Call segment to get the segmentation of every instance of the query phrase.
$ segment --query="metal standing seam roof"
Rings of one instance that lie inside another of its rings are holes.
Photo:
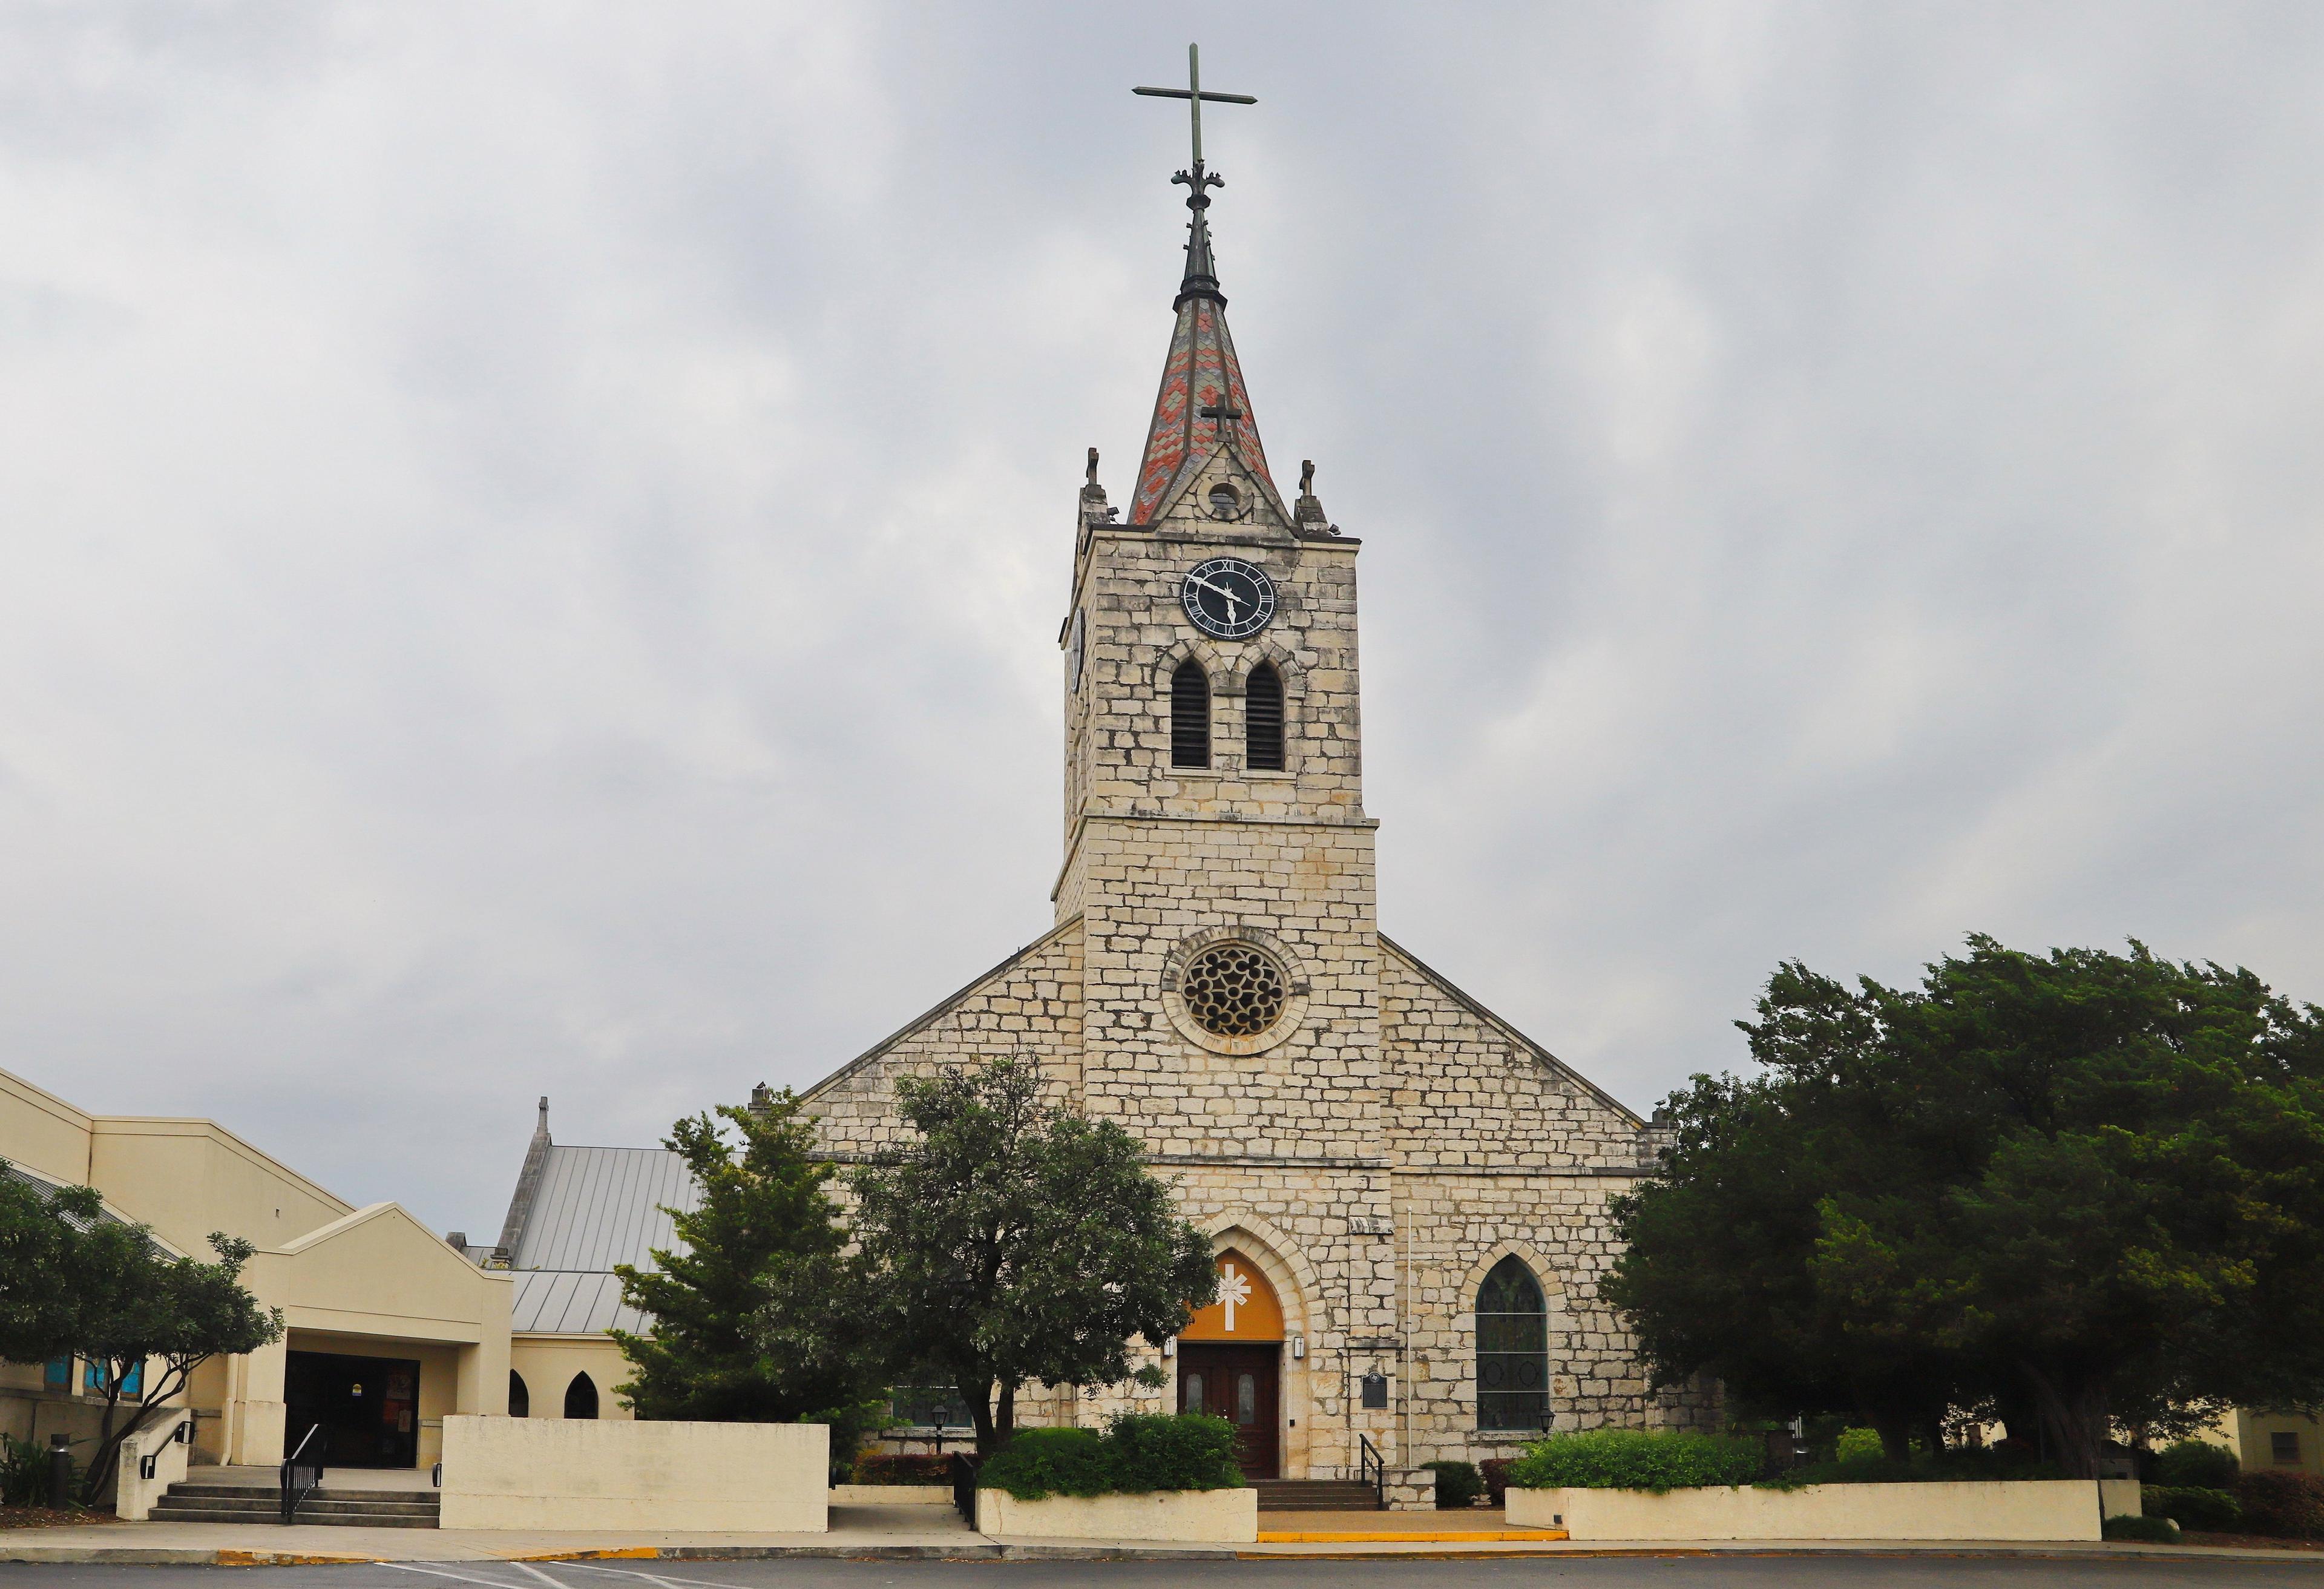
[[[512,1332],[518,1334],[595,1334],[614,1328],[642,1335],[652,1321],[650,1315],[622,1303],[619,1280],[610,1273],[567,1270],[512,1271],[515,1289],[512,1303]]]
[[[698,1205],[699,1192],[682,1159],[665,1150],[549,1145],[540,1186],[511,1266],[513,1270],[608,1272],[617,1262],[650,1267],[652,1249],[675,1246],[674,1224],[665,1207],[690,1210]]]

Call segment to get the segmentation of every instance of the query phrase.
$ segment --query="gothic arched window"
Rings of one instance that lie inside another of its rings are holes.
[[[1253,771],[1282,771],[1285,765],[1284,688],[1280,675],[1271,662],[1262,662],[1251,672],[1246,686],[1246,719],[1247,766]]]
[[[523,1379],[516,1371],[511,1370],[509,1376],[509,1417],[524,1418],[529,1416],[529,1390]]]
[[[1549,1410],[1545,1301],[1541,1287],[1527,1267],[1513,1254],[1496,1264],[1480,1285],[1476,1302],[1478,1413],[1480,1429],[1541,1431]]]
[[[1211,764],[1210,689],[1207,677],[1200,663],[1191,658],[1181,663],[1171,677],[1171,760],[1173,767],[1208,768]]]
[[[566,1390],[564,1416],[569,1419],[595,1419],[599,1414],[598,1393],[595,1386],[586,1372],[576,1372]]]

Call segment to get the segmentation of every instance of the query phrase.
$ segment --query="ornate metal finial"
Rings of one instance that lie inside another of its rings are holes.
[[[1190,105],[1192,143],[1192,169],[1177,172],[1171,180],[1190,189],[1186,202],[1192,213],[1185,275],[1176,302],[1183,303],[1189,296],[1208,297],[1223,303],[1211,252],[1205,213],[1210,202],[1208,189],[1223,185],[1223,178],[1206,171],[1202,149],[1200,106],[1204,102],[1256,105],[1256,97],[1206,91],[1200,88],[1198,45],[1189,44],[1189,87],[1185,89],[1141,87],[1132,89],[1137,95],[1185,99]]]

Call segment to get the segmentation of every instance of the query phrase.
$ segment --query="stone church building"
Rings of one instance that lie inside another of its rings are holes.
[[[1607,1207],[1653,1161],[1648,1124],[1380,930],[1375,901],[1376,821],[1363,806],[1356,539],[1328,521],[1306,470],[1288,502],[1271,474],[1231,335],[1206,220],[1211,184],[1196,161],[1185,270],[1153,420],[1123,513],[1098,482],[1095,449],[1073,523],[1070,593],[1062,619],[1064,822],[1052,930],[805,1094],[827,1150],[844,1162],[898,1133],[892,1088],[899,1076],[1007,1056],[1038,1063],[1057,1104],[1133,1132],[1219,1252],[1224,1296],[1158,1354],[1172,1388],[1036,1399],[1030,1420],[1093,1422],[1118,1407],[1221,1411],[1240,1426],[1245,1469],[1257,1477],[1352,1479],[1375,1452],[1395,1475],[1432,1459],[1511,1456],[1544,1429],[1689,1421],[1681,1400],[1650,1397],[1629,1336],[1595,1294],[1614,1249]]]

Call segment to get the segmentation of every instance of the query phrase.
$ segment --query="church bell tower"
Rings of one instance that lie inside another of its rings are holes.
[[[1287,503],[1273,479],[1231,333],[1207,215],[1222,179],[1204,167],[1197,118],[1194,163],[1173,180],[1186,188],[1190,219],[1168,354],[1125,518],[1107,500],[1093,449],[1076,520],[1070,603],[1058,637],[1065,654],[1065,856],[1054,899],[1058,921],[1084,920],[1083,1104],[1093,1114],[1113,1114],[1162,1155],[1314,1153],[1318,1132],[1363,1158],[1379,1152],[1379,967],[1371,820],[1362,810],[1357,631],[1356,541],[1329,523],[1304,466],[1299,495]],[[1191,90],[1145,90],[1203,101],[1198,79]],[[1282,1140],[1296,1118],[1300,1144]]]

